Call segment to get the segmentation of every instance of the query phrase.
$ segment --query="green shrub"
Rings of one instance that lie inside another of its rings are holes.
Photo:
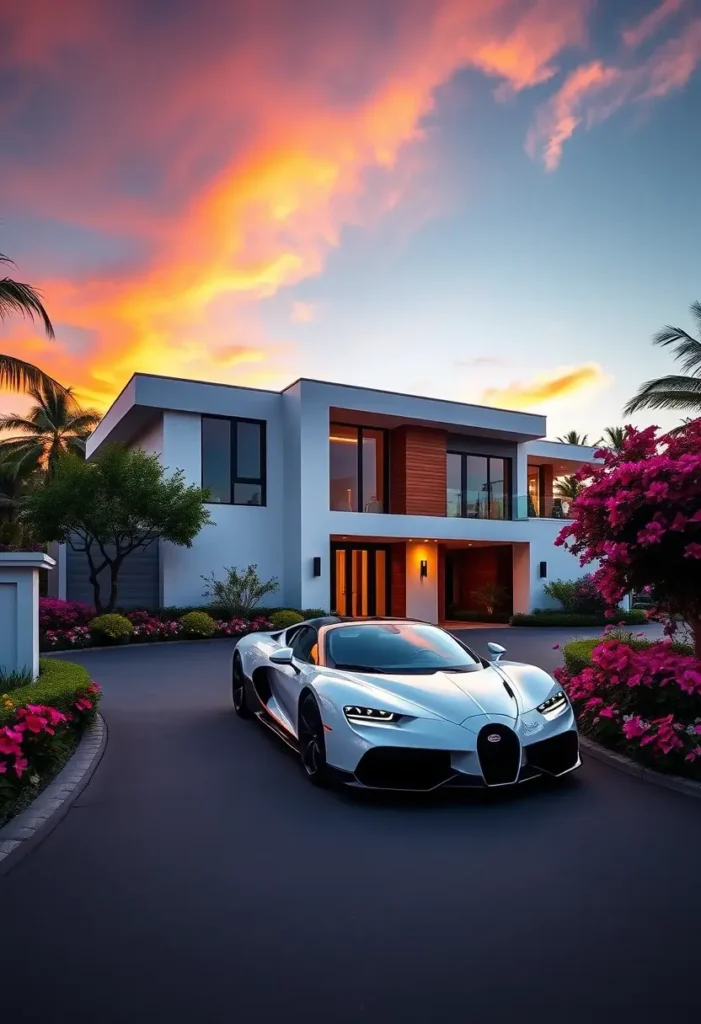
[[[592,664],[592,654],[594,649],[607,639],[625,643],[635,650],[644,650],[652,646],[654,642],[641,638],[636,637],[622,630],[613,630],[605,637],[601,637],[573,639],[563,646],[563,654],[566,668],[571,675],[577,675]],[[682,643],[674,643],[670,646],[675,654],[688,655],[693,654],[693,646]]]
[[[285,629],[304,621],[304,617],[299,612],[288,609],[284,609],[274,613],[269,617],[274,629],[280,630]]]
[[[14,689],[7,694],[3,691],[0,701],[0,728],[14,720],[16,708],[30,703],[51,706],[64,713],[69,712],[75,700],[76,693],[88,687],[91,682],[89,671],[82,665],[53,658],[41,658],[40,663],[40,674],[37,681]]]
[[[329,613],[325,609],[315,608],[308,609],[302,609],[301,613],[304,620],[322,617],[326,617]]]
[[[253,564],[242,571],[235,567],[224,568],[225,580],[217,580],[213,572],[208,577],[201,576],[206,585],[203,596],[210,599],[211,603],[217,607],[226,609],[226,617],[249,617],[258,606],[262,598],[278,589],[277,576],[263,582],[258,575],[257,566]]]
[[[92,635],[95,639],[115,643],[128,643],[134,631],[134,627],[130,620],[118,613],[107,613],[92,619],[88,625]]]
[[[617,611],[613,621],[602,614],[592,613],[572,613],[539,609],[530,614],[517,613],[511,617],[510,622],[511,626],[557,627],[561,626],[582,627],[595,627],[609,625],[613,622],[629,625],[642,625],[648,622],[643,611],[635,611],[629,612]]]
[[[179,621],[183,628],[183,636],[189,638],[208,638],[212,637],[217,628],[217,623],[210,615],[205,612],[192,611],[183,615]]]

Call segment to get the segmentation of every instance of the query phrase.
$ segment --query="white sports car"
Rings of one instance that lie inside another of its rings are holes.
[[[374,619],[352,620],[329,616],[313,619],[278,632],[250,634],[239,641],[233,656],[232,695],[235,711],[241,718],[256,717],[299,753],[308,778],[319,785],[338,781],[354,786],[377,789],[430,790],[443,786],[508,786],[544,775],[560,777],[581,765],[575,716],[566,694],[548,674],[535,666],[500,660],[505,648],[490,642],[491,661],[485,661],[448,632],[433,625],[405,619]]]

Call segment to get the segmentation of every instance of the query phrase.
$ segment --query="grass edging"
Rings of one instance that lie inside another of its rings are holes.
[[[86,728],[75,751],[69,761],[46,787],[26,808],[0,828],[0,876],[11,870],[19,859],[31,851],[49,835],[66,815],[74,802],[78,798],[90,781],[104,753],[107,742],[107,727],[99,711],[94,722]]]
[[[610,749],[580,733],[580,745],[591,757],[616,769],[632,776],[643,782],[663,787],[701,800],[701,782],[674,775],[661,773],[642,765],[626,755]]]

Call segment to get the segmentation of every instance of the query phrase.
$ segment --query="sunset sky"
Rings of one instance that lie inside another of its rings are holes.
[[[621,408],[643,380],[674,370],[671,355],[650,346],[652,333],[666,322],[691,328],[688,305],[701,297],[701,0],[198,0],[2,0],[0,15],[0,250],[16,259],[16,277],[40,287],[58,332],[53,344],[19,318],[0,330],[0,349],[36,362],[104,409],[135,370],[279,389],[300,375],[548,413],[550,437],[574,427],[598,437],[604,426],[622,422]],[[671,425],[677,418],[656,413],[636,420]],[[0,409],[19,407],[16,396],[3,395]]]

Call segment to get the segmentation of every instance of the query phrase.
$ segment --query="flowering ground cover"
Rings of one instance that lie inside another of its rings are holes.
[[[38,681],[14,688],[5,680],[6,692],[0,695],[0,825],[21,810],[45,787],[69,759],[85,728],[94,720],[100,697],[100,691],[83,666],[52,659],[41,659]]]
[[[692,647],[667,640],[654,643],[612,629],[598,641],[574,641],[564,647],[565,667],[557,670],[555,676],[568,693],[575,709],[582,732],[603,745],[626,754],[642,764],[660,771],[701,780],[701,662],[695,657]]]

